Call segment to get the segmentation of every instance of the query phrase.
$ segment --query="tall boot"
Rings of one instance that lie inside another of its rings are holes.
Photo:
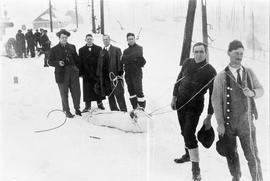
[[[138,103],[136,94],[135,96],[132,96],[129,98],[132,106],[134,108],[132,109],[137,109],[138,105],[137,106]]]
[[[177,163],[183,163],[191,161],[190,160],[190,158],[189,153],[187,148],[185,148],[185,154],[181,156],[183,157],[174,159],[174,162]]]
[[[88,112],[91,108],[91,102],[85,102],[85,107],[82,112],[85,113],[83,112]]]
[[[199,164],[199,153],[198,146],[197,148],[189,149],[190,160],[192,163],[192,169],[193,181],[201,181],[201,178]]]

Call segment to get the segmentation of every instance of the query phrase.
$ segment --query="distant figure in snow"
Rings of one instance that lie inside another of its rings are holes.
[[[16,35],[16,53],[18,58],[24,58],[22,57],[26,58],[27,57],[26,54],[25,37],[24,34],[23,35],[22,30],[18,30],[17,34]]]
[[[236,137],[238,137],[240,141],[245,157],[248,162],[249,170],[253,181],[263,181],[261,167],[256,140],[256,129],[253,120],[258,118],[258,115],[254,99],[261,97],[264,93],[263,88],[253,71],[249,68],[245,67],[241,64],[244,52],[244,47],[240,41],[234,40],[229,44],[228,53],[230,58],[230,62],[228,66],[215,77],[214,86],[212,97],[212,102],[218,126],[217,129],[219,136],[219,140],[216,145],[219,154],[226,157],[229,170],[233,178],[232,181],[239,181],[241,176],[239,156],[237,150],[237,144]]]
[[[128,48],[124,50],[121,62],[124,66],[125,74],[125,79],[127,84],[128,90],[130,97],[130,101],[133,108],[134,109],[140,108],[140,109],[144,110],[146,105],[146,101],[144,97],[142,82],[143,75],[142,68],[145,64],[145,60],[143,56],[143,48],[136,43],[135,39],[135,35],[132,33],[128,33],[127,36],[128,45],[129,47]]]
[[[41,32],[37,31],[39,30],[37,28],[35,34],[34,32],[35,40],[35,45],[37,51],[38,49],[38,45],[39,47],[40,43]]]
[[[75,114],[81,116],[80,105],[80,99],[81,91],[80,93],[79,70],[79,58],[76,51],[76,47],[72,44],[68,44],[67,40],[70,35],[70,33],[64,29],[62,29],[56,33],[59,39],[59,43],[51,49],[49,57],[49,65],[55,67],[55,80],[58,85],[61,97],[63,110],[68,118],[73,118],[74,116],[70,111],[68,98],[69,90],[70,90],[72,96],[74,108],[75,110]]]
[[[85,38],[86,43],[87,44],[79,49],[80,67],[80,73],[83,79],[83,99],[85,103],[85,107],[83,111],[84,112],[88,112],[91,108],[91,103],[92,101],[96,101],[98,105],[98,109],[99,108],[103,110],[105,109],[103,105],[102,100],[106,98],[103,96],[98,95],[95,91],[95,85],[98,83],[99,79],[97,75],[96,76],[98,60],[100,53],[102,49],[101,47],[94,44],[93,42],[94,40],[92,35],[91,34],[87,34]]]
[[[199,157],[198,142],[195,135],[200,116],[203,111],[204,105],[204,95],[209,89],[209,102],[208,107],[207,116],[204,121],[205,128],[210,130],[211,126],[211,119],[213,112],[213,108],[211,102],[211,96],[213,88],[213,82],[216,72],[214,68],[206,61],[207,53],[207,46],[203,43],[199,42],[193,45],[193,50],[194,58],[186,59],[183,63],[182,68],[178,76],[177,81],[174,87],[172,101],[171,106],[173,110],[177,110],[178,119],[180,126],[182,135],[184,139],[185,145],[185,154],[180,158],[173,160],[177,163],[192,162],[192,173],[194,181],[200,181],[201,177],[199,163]]]
[[[29,51],[32,58],[35,57],[35,42],[36,44],[35,39],[35,37],[32,31],[32,29],[28,29],[27,34],[26,32],[25,37],[27,44],[27,56],[29,53]]]
[[[48,67],[49,66],[48,63],[48,59],[50,51],[51,42],[48,37],[47,34],[47,30],[43,30],[40,38],[41,51],[39,55],[43,54],[45,55],[44,58],[44,67]]]

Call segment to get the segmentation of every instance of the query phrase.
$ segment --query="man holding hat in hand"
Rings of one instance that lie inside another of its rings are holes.
[[[262,181],[263,179],[256,141],[256,132],[253,120],[258,118],[258,116],[254,99],[261,97],[264,91],[256,76],[252,70],[241,65],[244,51],[244,47],[240,41],[234,40],[229,45],[228,52],[227,52],[230,58],[230,63],[225,69],[216,76],[212,96],[212,103],[218,126],[217,129],[219,136],[219,140],[216,145],[219,154],[226,157],[229,169],[234,181],[239,181],[241,176],[240,165],[237,149],[237,144],[236,137],[238,137],[240,141],[245,157],[248,162],[248,165],[252,179],[252,181]]]
[[[68,99],[68,90],[70,90],[72,97],[75,110],[75,114],[81,116],[80,105],[80,94],[79,71],[78,66],[79,68],[79,60],[78,56],[76,52],[76,47],[73,45],[68,43],[67,40],[70,35],[70,33],[64,29],[62,29],[56,34],[59,38],[59,43],[51,49],[49,60],[49,65],[55,67],[55,80],[58,85],[61,97],[63,110],[68,118],[73,118],[74,116],[70,111]]]

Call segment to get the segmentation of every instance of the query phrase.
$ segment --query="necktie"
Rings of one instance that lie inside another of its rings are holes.
[[[237,83],[242,86],[242,83],[240,73],[240,69],[241,68],[237,69]]]

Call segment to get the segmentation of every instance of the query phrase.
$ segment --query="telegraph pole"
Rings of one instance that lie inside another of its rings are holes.
[[[104,1],[102,0],[100,0],[100,17],[101,15],[100,19],[101,18],[100,22],[101,26],[101,34],[105,35],[103,34],[105,33],[104,26]]]
[[[208,47],[208,37],[207,22],[207,13],[206,4],[206,0],[201,0],[202,12],[202,27],[203,39],[203,43],[205,43]],[[207,47],[206,53],[207,51],[207,55],[206,59],[208,63],[209,60],[209,52]]]
[[[77,4],[77,0],[75,0],[75,9],[76,23],[76,28],[78,28],[78,13]]]
[[[192,38],[193,31],[194,19],[196,8],[197,0],[189,0],[187,14],[185,26],[184,38],[183,41],[181,57],[180,61],[180,65],[182,65],[185,59],[190,57],[190,53]]]
[[[95,33],[96,33],[96,27],[95,20],[94,7],[94,0],[91,0],[91,4],[92,18],[92,32]]]
[[[50,23],[50,29],[52,33],[53,31],[53,27],[52,14],[52,9],[51,0],[49,0],[49,9]]]

